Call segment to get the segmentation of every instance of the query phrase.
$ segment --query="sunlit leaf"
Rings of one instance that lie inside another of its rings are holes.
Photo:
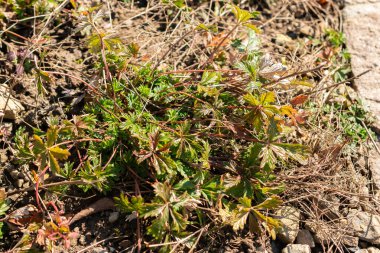
[[[67,149],[63,149],[59,147],[51,147],[50,146],[49,151],[56,159],[61,160],[67,160],[70,155],[70,153]]]

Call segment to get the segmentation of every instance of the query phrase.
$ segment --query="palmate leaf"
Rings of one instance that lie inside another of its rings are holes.
[[[243,24],[245,25],[243,26],[247,27],[255,32],[255,33],[260,34],[262,31],[256,26],[250,23]]]
[[[257,97],[250,93],[246,94],[243,98],[249,105],[253,107],[244,117],[247,121],[251,123],[258,132],[261,128],[262,130],[263,125],[267,125],[269,123],[269,119],[280,113],[280,110],[274,105],[271,104],[275,102],[276,98],[275,94],[272,92],[268,92],[260,95],[260,97]]]
[[[48,148],[52,146],[56,141],[58,137],[58,134],[59,130],[57,126],[52,126],[47,130],[46,137],[46,147]]]
[[[273,196],[266,199],[266,200],[258,205],[254,206],[255,209],[272,209],[272,210],[278,207],[282,204],[282,200],[277,196]]]
[[[244,229],[248,216],[251,211],[251,199],[247,198],[248,197],[244,197],[239,199],[239,203],[233,213],[232,224],[233,224],[233,228],[235,231]]]
[[[190,134],[191,124],[187,121],[182,124],[178,126],[176,136],[174,142],[175,145],[177,145],[177,149],[176,156],[178,158],[189,158],[194,161],[196,161],[198,157],[197,153],[202,150],[202,146],[196,141],[198,141],[195,137],[194,135]]]
[[[34,142],[32,143],[34,144],[33,147],[33,151],[35,154],[39,154],[44,151],[46,150],[46,148],[42,139],[37,135],[33,135]]]
[[[121,211],[121,212],[129,214],[133,212],[137,212],[139,213],[143,211],[144,209],[144,199],[140,196],[132,196],[130,201],[127,196],[121,193],[119,198],[117,197],[114,198],[115,202],[115,206],[119,208]]]
[[[232,11],[236,18],[239,23],[243,23],[246,22],[254,16],[250,13],[250,12],[246,10],[242,10],[242,9],[235,5],[231,5]]]
[[[276,165],[277,159],[270,145],[267,145],[263,147],[260,153],[261,162],[260,164],[260,168],[264,168],[267,164],[272,171],[274,169]]]
[[[253,198],[254,196],[254,187],[251,182],[247,179],[240,179],[240,180],[234,177],[233,177],[230,179],[235,181],[233,186],[229,187],[226,191],[226,195],[227,194],[236,198],[240,198],[244,197]]]
[[[160,216],[162,217],[155,219],[152,223],[147,229],[147,233],[157,240],[161,241],[165,236],[166,234],[168,229],[168,225],[167,220],[164,216]]]
[[[50,154],[54,156],[57,160],[67,160],[70,155],[70,153],[67,149],[63,149],[59,147],[51,147],[48,149]]]
[[[214,72],[204,71],[202,75],[201,82],[199,82],[203,85],[208,85],[215,84],[219,83],[221,79],[221,75],[220,72]]]
[[[171,224],[172,224],[171,228],[175,231],[179,231],[178,232],[185,230],[188,222],[187,221],[182,215],[175,210],[174,209],[170,209]]]
[[[167,182],[162,183],[158,182],[155,182],[157,183],[153,184],[155,194],[165,203],[170,202],[171,196],[172,195],[171,190],[172,192],[171,185]]]
[[[309,148],[305,146],[300,144],[282,143],[273,143],[272,148],[276,155],[283,160],[287,160],[288,158],[289,157],[295,160],[301,164],[306,166],[308,156],[310,153]]]
[[[250,213],[250,209],[247,210],[249,211],[243,210],[241,211],[236,213],[235,216],[233,220],[233,229],[234,231],[243,230],[247,220],[248,216]]]
[[[57,160],[52,153],[49,152],[48,154],[49,158],[49,165],[51,170],[56,173],[60,173],[60,167]]]

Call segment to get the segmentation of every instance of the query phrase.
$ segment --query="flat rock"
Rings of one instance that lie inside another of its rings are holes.
[[[372,247],[365,249],[361,249],[355,252],[356,253],[380,253],[380,249]]]
[[[353,5],[360,4],[375,3],[380,2],[380,0],[345,0],[345,5]]]
[[[369,108],[376,118],[376,122],[374,124],[374,129],[380,131],[380,87],[379,83],[380,77],[380,65],[379,61],[380,53],[380,40],[375,38],[380,37],[380,25],[375,25],[380,23],[380,1],[349,0],[345,2],[347,5],[344,10],[344,30],[347,40],[347,47],[351,55],[351,64],[354,75],[358,75],[371,68],[371,72],[364,75],[354,81],[354,86]]]
[[[285,243],[293,243],[295,240],[299,231],[300,213],[300,211],[296,208],[289,206],[284,206],[279,209],[276,213],[283,225],[281,229],[277,232],[277,234],[280,240]]]
[[[372,149],[369,153],[368,164],[369,162],[369,169],[371,173],[372,182],[374,187],[376,190],[380,190],[380,155],[377,151],[376,149]],[[380,143],[376,142],[377,146],[380,147]]]
[[[282,253],[311,253],[311,249],[310,249],[309,245],[295,244],[288,244],[282,251]]]
[[[380,245],[380,216],[372,214],[365,212],[354,210],[350,210],[350,211],[347,217],[347,220],[355,235],[359,237],[361,240],[369,242],[376,245]]]
[[[10,95],[6,86],[2,85],[0,85],[0,115],[1,117],[1,113],[6,119],[12,119],[12,120],[16,119],[19,115],[20,112],[24,110],[24,108],[19,101],[17,101],[14,97],[10,96]]]

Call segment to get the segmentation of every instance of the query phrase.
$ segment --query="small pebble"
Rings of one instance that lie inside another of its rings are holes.
[[[129,240],[124,240],[120,242],[119,245],[122,249],[125,249],[131,246],[132,244],[133,243]]]
[[[109,216],[108,221],[111,223],[113,223],[117,221],[119,217],[119,212],[112,212]]]
[[[24,180],[22,179],[17,179],[16,184],[18,188],[21,188],[23,186],[24,182]]]
[[[84,245],[86,245],[86,237],[83,235],[81,235],[79,239],[79,244]]]
[[[17,180],[18,179],[19,171],[15,169],[11,169],[13,170],[9,171],[9,173],[13,179]]]
[[[23,186],[25,188],[31,187],[30,186],[30,182],[28,181],[24,183]]]

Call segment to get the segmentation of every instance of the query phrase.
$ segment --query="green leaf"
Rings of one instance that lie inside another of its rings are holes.
[[[57,160],[52,153],[49,152],[49,164],[50,168],[54,173],[58,173],[59,175],[60,171],[60,167]]]
[[[276,96],[274,92],[267,92],[260,95],[260,105],[265,105],[273,103],[276,101]]]
[[[140,196],[133,196],[130,202],[127,196],[121,193],[120,198],[115,197],[114,199],[115,201],[115,206],[119,208],[121,212],[128,213],[137,212],[139,213],[144,210],[144,199]]]
[[[252,30],[258,34],[260,34],[262,31],[256,26],[250,23],[245,23],[244,26],[247,27]]]
[[[70,155],[70,153],[67,149],[63,149],[58,147],[51,147],[48,149],[50,154],[51,154],[58,160],[67,160]]]
[[[232,9],[232,13],[234,14],[237,19],[239,23],[243,23],[247,21],[253,17],[251,13],[249,11],[240,9],[239,7],[235,5],[231,5]]]
[[[187,223],[186,219],[183,216],[173,209],[170,209],[170,216],[172,220],[172,226],[171,226],[174,230],[179,232],[186,229]]]
[[[291,81],[290,84],[290,85],[297,86],[303,86],[310,87],[310,88],[314,87],[314,84],[309,81],[303,80],[299,80],[295,79]]]
[[[310,153],[309,148],[305,146],[300,144],[280,143],[273,143],[273,149],[275,150],[277,157],[278,155],[281,159],[285,160],[289,157],[297,161],[303,165],[305,165],[308,163],[307,159]]]
[[[152,223],[147,229],[147,233],[157,240],[161,241],[164,237],[166,233],[167,228],[168,230],[167,220],[163,215],[161,218],[155,219]]]
[[[49,128],[46,134],[47,142],[46,141],[46,146],[49,147],[53,146],[56,141],[58,137],[58,128],[57,126],[53,126]]]
[[[37,135],[33,135],[34,141],[34,149],[36,149],[38,153],[39,152],[40,152],[46,149],[45,145],[44,144],[42,139]]]
[[[263,208],[268,209],[274,209],[278,207],[282,204],[282,200],[277,196],[273,196],[266,199],[266,200],[258,205],[254,206],[255,209],[259,209]]]
[[[261,159],[262,159],[260,164],[260,168],[264,168],[266,164],[267,165],[268,165],[271,170],[273,170],[275,168],[277,160],[275,155],[270,147],[271,146],[265,146],[262,150],[260,154]]]
[[[202,75],[201,82],[199,82],[203,85],[207,85],[219,83],[221,76],[219,72],[214,72],[204,71]]]

